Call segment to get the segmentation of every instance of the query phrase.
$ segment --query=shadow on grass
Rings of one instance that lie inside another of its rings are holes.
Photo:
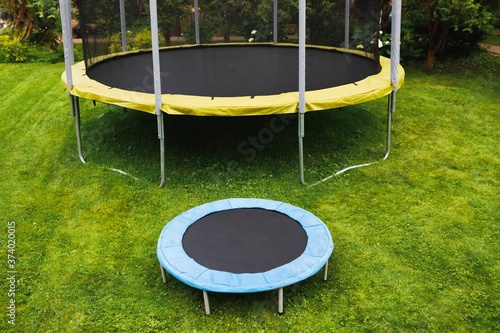
[[[297,114],[243,117],[219,117],[165,116],[166,168],[167,179],[172,184],[184,184],[188,182],[247,180],[264,175],[278,175],[298,182],[298,161]],[[305,121],[306,126],[304,144],[306,179],[317,180],[349,165],[370,162],[382,158],[385,147],[385,112],[372,112],[361,106],[343,108],[306,114]],[[121,170],[135,177],[154,183],[158,182],[160,165],[160,146],[157,134],[157,119],[155,115],[134,111],[123,112],[121,108],[100,104],[89,114],[82,105],[82,137],[84,154],[88,162]],[[71,132],[67,142],[77,155],[75,134]]]

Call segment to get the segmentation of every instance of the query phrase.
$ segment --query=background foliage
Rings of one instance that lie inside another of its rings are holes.
[[[476,47],[491,31],[494,26],[499,24],[499,2],[495,0],[405,0],[403,4],[402,37],[401,53],[403,61],[424,60],[428,69],[432,69],[439,57],[465,54]],[[4,48],[0,61],[23,61],[28,58],[21,54],[25,49],[18,43],[43,44],[52,52],[58,48],[61,40],[58,0],[0,0],[0,10],[9,23],[9,28],[0,30],[0,34],[8,35],[12,41],[4,41],[0,48]],[[233,34],[249,39],[252,30],[258,30],[258,41],[271,40],[272,2],[259,0],[200,0],[201,27],[204,43],[217,33],[227,42]],[[309,42],[332,45],[340,45],[341,40],[331,40],[332,32],[343,29],[343,22],[331,18],[332,14],[340,10],[344,0],[308,0],[307,5]],[[166,45],[170,45],[170,36],[186,32],[186,40],[193,40],[193,12],[191,0],[158,0],[160,30]],[[130,38],[134,38],[135,34],[148,28],[148,0],[126,0],[127,20]],[[101,18],[99,23],[112,30],[112,25],[118,24],[118,1],[88,0],[84,2]],[[297,22],[297,0],[281,0],[279,4],[280,40],[295,32],[286,28],[295,26]],[[390,17],[391,1],[381,0],[384,8],[384,19],[380,28],[387,35],[390,31]],[[75,25],[78,21],[78,13],[75,9]]]
[[[404,55],[410,55],[414,52],[418,52],[417,56],[426,55],[426,68],[433,69],[438,55],[445,53],[465,53],[478,45],[492,30],[492,15],[489,9],[493,10],[498,2],[489,0],[409,0],[404,2],[403,30],[404,34],[402,48],[407,48]]]

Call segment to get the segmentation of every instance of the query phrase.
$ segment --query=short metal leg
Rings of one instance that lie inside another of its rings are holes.
[[[159,187],[161,188],[165,186],[165,139],[164,128],[163,113],[161,113],[157,115],[158,137],[160,141],[160,173],[161,178]]]
[[[208,294],[206,291],[203,291],[203,295],[205,308],[206,315],[210,315],[210,307],[209,303]]]
[[[162,278],[163,283],[166,283],[166,273],[164,268],[160,263],[160,266]]]
[[[85,158],[84,160],[83,152],[81,136],[81,127],[80,110],[79,99],[77,96],[69,95],[70,97],[71,109],[72,114],[75,118],[75,123],[77,140],[78,150],[79,157],[82,163],[86,163]]]
[[[278,312],[280,315],[283,314],[283,288],[280,288],[278,292]]]
[[[323,280],[325,281],[327,280],[328,270],[328,261],[327,261],[324,267],[323,276]]]
[[[304,154],[303,139],[305,135],[304,119],[304,115],[303,113],[299,113],[298,120],[298,129],[299,151],[299,172],[300,180],[301,184],[305,184],[304,169]]]
[[[391,139],[391,135],[392,119],[395,108],[395,92],[393,92],[389,95],[388,100],[387,120],[386,137],[386,151],[383,160],[387,159],[390,153]]]

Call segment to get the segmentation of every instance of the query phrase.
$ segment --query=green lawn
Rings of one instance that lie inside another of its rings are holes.
[[[408,332],[491,332],[500,330],[499,201],[500,59],[484,54],[469,62],[451,63],[432,75],[413,67],[407,68],[406,83],[398,94],[391,155],[386,161],[337,176],[314,187],[299,185],[296,119],[289,119],[289,123],[255,154],[243,154],[237,148],[269,125],[272,117],[236,118],[167,117],[167,186],[159,189],[159,149],[155,116],[82,101],[83,142],[87,165],[78,160],[73,118],[60,79],[64,64],[0,64],[0,230],[3,258],[0,330],[11,329],[16,332]],[[315,213],[329,227],[336,246],[330,261],[329,280],[324,283],[319,275],[285,289],[285,315],[277,315],[277,292],[238,295],[211,294],[212,316],[204,315],[202,293],[171,278],[163,285],[155,253],[158,236],[166,223],[179,213],[203,203],[229,197],[256,197],[285,201]],[[312,183],[348,165],[380,160],[384,152],[385,98],[358,106],[306,115],[306,180]],[[8,263],[9,237],[15,235],[15,260]],[[8,324],[9,301],[15,300],[15,327]],[[9,295],[9,276],[15,275],[14,295]],[[111,170],[120,169],[130,176]]]

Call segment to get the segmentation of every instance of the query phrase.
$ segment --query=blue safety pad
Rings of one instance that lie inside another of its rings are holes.
[[[334,244],[328,228],[320,219],[308,211],[292,205],[277,201],[263,199],[231,198],[208,203],[193,208],[179,215],[173,219],[165,226],[160,235],[157,247],[157,256],[160,263],[171,275],[186,284],[198,289],[215,292],[240,293],[257,292],[276,289],[297,283],[317,273],[327,262],[334,248]],[[289,263],[265,272],[236,274],[228,272],[213,270],[200,265],[186,254],[182,245],[182,237],[189,226],[201,218],[209,214],[220,211],[240,208],[258,208],[277,211],[290,217],[300,223],[307,234],[308,240],[306,247],[302,255]]]

